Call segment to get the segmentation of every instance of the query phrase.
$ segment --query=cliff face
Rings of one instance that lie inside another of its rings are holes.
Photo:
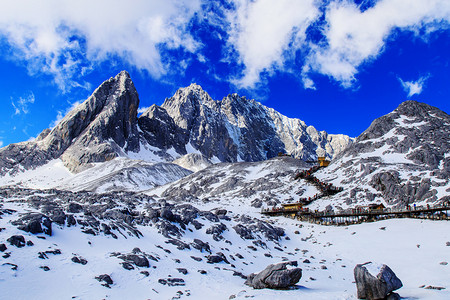
[[[123,72],[101,84],[88,99],[67,114],[51,131],[47,129],[43,131],[35,141],[13,144],[0,150],[0,169],[1,175],[9,171],[16,172],[22,167],[26,169],[31,169],[44,164],[52,159],[61,158],[65,165],[73,172],[78,172],[89,167],[89,163],[107,161],[116,157],[123,151],[139,151],[139,137],[137,129],[137,109],[139,105],[139,100],[137,92],[127,72]]]
[[[214,101],[199,85],[193,84],[188,87],[179,89],[174,96],[166,100],[161,107],[153,106],[139,118],[139,123],[144,132],[152,132],[151,136],[146,136],[148,142],[157,147],[163,146],[169,148],[173,147],[178,153],[183,154],[198,151],[207,158],[224,162],[249,161],[259,161],[274,157],[280,152],[286,153],[303,160],[314,160],[323,155],[332,158],[353,141],[346,135],[330,135],[323,131],[319,132],[313,126],[308,126],[301,120],[288,118],[275,111],[253,100],[249,100],[236,94],[229,95],[220,101]],[[169,133],[159,134],[155,132],[164,125],[170,128]],[[161,139],[155,144],[156,135]],[[174,136],[183,137],[173,139]]]

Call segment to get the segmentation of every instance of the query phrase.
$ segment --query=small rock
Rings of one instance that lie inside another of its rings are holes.
[[[0,243],[0,251],[3,252],[7,249],[6,245],[2,243],[1,245]]]
[[[445,287],[432,286],[428,286],[424,288],[426,289],[441,290],[445,289]]]
[[[192,259],[196,261],[202,261],[202,258],[199,257],[191,256]]]
[[[71,260],[72,262],[80,264],[85,265],[87,264],[87,260],[81,257],[74,256]]]
[[[188,274],[188,273],[187,269],[183,268],[177,268],[177,271],[182,274],[184,275]]]
[[[199,273],[203,275],[207,274],[208,273],[204,270],[198,270]]]
[[[309,261],[311,260],[306,259],[303,261],[303,263],[308,264],[312,263]]]
[[[148,271],[141,271],[140,273],[148,277],[150,274]]]
[[[121,264],[124,269],[129,270],[133,270],[134,268],[132,264],[128,262],[122,262]]]
[[[18,268],[19,267],[15,264],[9,263],[5,263],[2,265],[7,265],[11,266],[11,270],[17,270]]]
[[[446,246],[450,246],[450,242],[446,242]]]
[[[103,274],[96,277],[94,278],[96,279],[100,282],[104,282],[103,286],[110,288],[111,287],[109,286],[113,284],[113,280],[111,278],[108,274]]]
[[[448,262],[442,261],[444,262],[440,262],[440,265],[448,265]]]
[[[29,239],[26,243],[27,246],[34,246],[34,243],[30,240]]]
[[[25,238],[21,235],[14,235],[7,239],[7,240],[10,244],[19,248],[24,247],[25,245]]]
[[[40,268],[44,270],[44,271],[48,271],[51,269],[47,266],[41,266]]]

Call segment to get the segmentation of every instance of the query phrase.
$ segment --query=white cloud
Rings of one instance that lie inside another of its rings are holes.
[[[3,141],[0,140],[0,148],[3,147],[3,143],[4,145]]]
[[[0,33],[13,48],[10,54],[13,58],[27,61],[28,67],[31,73],[43,72],[54,75],[55,81],[63,90],[80,84],[71,80],[91,68],[93,64],[105,61],[112,56],[117,56],[139,69],[148,71],[151,75],[157,77],[165,73],[167,69],[161,48],[180,49],[193,53],[200,46],[186,30],[189,22],[201,6],[200,0],[176,0],[170,1],[132,0],[128,1],[112,0],[102,0],[90,1],[86,0],[70,1],[50,0],[44,1],[18,0],[4,2],[0,11]]]
[[[11,103],[14,109],[14,115],[24,114],[28,114],[29,112],[29,105],[34,103],[35,101],[35,97],[34,95],[31,91],[29,94],[23,97],[19,97],[19,99],[17,100],[13,100],[15,99],[11,98]]]
[[[138,108],[138,114],[141,114],[148,110],[149,107],[142,107]]]
[[[381,0],[372,7],[362,12],[353,1],[335,1],[328,6],[326,12],[326,25],[323,32],[326,37],[326,45],[313,45],[307,60],[308,72],[316,72],[329,76],[338,81],[345,87],[351,87],[355,80],[355,76],[358,72],[358,67],[364,63],[372,61],[383,51],[386,42],[395,29],[406,30],[419,34],[424,31],[429,34],[436,30],[447,28],[450,20],[450,0]],[[304,72],[303,77],[309,74]]]
[[[260,74],[264,71],[271,71],[275,68],[280,68],[283,64],[288,51],[302,46],[306,36],[305,31],[311,23],[318,15],[318,9],[314,4],[315,0],[306,0],[302,1],[290,0],[259,0],[255,1],[249,0],[234,0],[233,3],[236,9],[226,12],[227,20],[229,23],[229,34],[228,45],[236,51],[239,57],[239,60],[244,66],[243,76],[235,82],[242,87],[254,87],[256,83],[260,81]]]
[[[400,78],[398,78],[405,92],[407,92],[407,97],[410,97],[414,95],[417,95],[421,94],[427,80],[430,76],[431,75],[427,75],[420,78],[416,81],[404,81]]]

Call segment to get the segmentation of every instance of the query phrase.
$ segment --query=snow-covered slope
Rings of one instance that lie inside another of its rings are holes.
[[[246,299],[357,299],[353,271],[354,265],[368,261],[387,264],[403,282],[403,287],[397,292],[406,299],[446,299],[450,298],[449,265],[450,223],[445,221],[391,220],[345,227],[328,227],[300,222],[286,218],[264,218],[257,213],[258,209],[230,202],[223,203],[203,201],[193,206],[178,201],[174,206],[146,196],[130,193],[111,193],[101,194],[11,189],[0,189],[0,247],[5,246],[0,258],[0,282],[1,298],[8,299]],[[303,275],[296,287],[288,290],[255,290],[245,285],[242,276],[261,271],[268,265],[286,260],[297,261]],[[9,243],[15,235],[23,236],[26,244],[20,248]],[[27,226],[35,219],[48,234],[48,227],[52,228],[51,235],[37,232],[37,226]],[[47,217],[54,221],[50,227],[41,225]],[[18,229],[34,229],[34,233]],[[445,289],[424,289],[431,286]]]
[[[122,157],[102,163],[96,163],[91,168],[76,174],[72,174],[64,165],[60,159],[50,161],[50,162],[33,170],[24,171],[14,176],[6,175],[0,177],[0,186],[18,186],[36,189],[56,189],[74,191],[91,191],[101,193],[115,191],[131,191],[136,192],[149,189],[175,181],[192,173],[192,172],[175,164],[162,162],[158,163],[151,163],[140,160],[134,160]]]
[[[146,194],[165,199],[175,199],[188,200],[192,203],[201,203],[205,202],[223,205],[238,205],[249,208],[253,207],[254,211],[260,211],[261,207],[273,206],[281,203],[298,201],[299,198],[310,197],[318,193],[317,188],[302,180],[294,180],[295,174],[300,170],[306,169],[311,166],[303,161],[288,157],[277,157],[266,161],[256,162],[224,163],[212,165],[202,170],[185,177],[180,180],[145,192]]]
[[[323,207],[329,204],[336,207],[344,208],[367,204],[373,202],[380,202],[388,206],[399,206],[403,207],[407,204],[425,205],[429,203],[440,203],[450,199],[450,116],[435,107],[413,101],[406,101],[391,113],[375,120],[367,130],[361,134],[351,146],[340,155],[325,169],[317,173],[317,177],[336,185],[344,187],[345,191],[328,200],[316,202],[317,207]]]
[[[212,164],[207,158],[202,155],[198,153],[191,153],[183,156],[173,161],[173,163],[178,165],[184,168],[192,171],[195,172],[202,170]]]

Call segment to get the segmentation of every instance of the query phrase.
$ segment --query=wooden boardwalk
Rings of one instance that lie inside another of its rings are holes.
[[[331,225],[344,225],[355,224],[365,222],[370,222],[393,218],[415,218],[437,220],[450,220],[450,205],[446,203],[442,205],[436,206],[419,207],[415,208],[411,207],[402,209],[353,209],[339,212],[329,211],[312,211],[308,209],[264,209],[260,212],[265,215],[274,216],[284,216],[297,219],[302,221],[306,221],[318,224]]]

